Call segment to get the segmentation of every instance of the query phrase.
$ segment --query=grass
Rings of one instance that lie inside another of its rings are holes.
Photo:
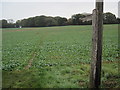
[[[3,29],[3,55],[2,59],[3,66],[2,64],[3,72],[3,88],[88,88],[89,86],[90,65],[91,59],[91,49],[92,27],[88,25],[86,26],[73,26],[53,27],[31,28],[25,28],[17,29],[19,28],[9,29]],[[114,88],[119,87],[119,77],[120,79],[118,72],[118,54],[118,33],[118,26],[116,25],[104,25],[103,38],[103,53],[102,82],[101,87],[105,88],[107,87]],[[28,67],[30,68],[25,68]]]

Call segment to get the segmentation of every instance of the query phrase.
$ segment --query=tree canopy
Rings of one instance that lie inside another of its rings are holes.
[[[0,26],[0,27],[5,28],[11,28],[26,27],[43,27],[54,26],[58,26],[73,25],[88,25],[92,24],[92,20],[90,21],[86,21],[84,22],[80,19],[86,17],[86,15],[84,14],[75,14],[71,16],[72,17],[68,19],[64,17],[57,16],[57,17],[48,16],[40,15],[42,16],[31,17],[26,19],[18,20],[14,23],[13,22],[11,19],[7,20],[3,19],[4,20],[0,20],[0,24],[2,24],[2,26]],[[115,18],[117,17],[113,14],[109,12],[105,13],[103,15],[103,23],[106,24],[118,24],[120,21],[120,19],[119,18]],[[88,13],[87,15],[89,15]]]
[[[118,22],[116,16],[113,14],[109,12],[105,13],[103,15],[103,20],[104,24],[116,24]]]

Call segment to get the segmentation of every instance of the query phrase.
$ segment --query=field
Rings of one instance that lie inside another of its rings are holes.
[[[3,46],[2,53],[3,51],[2,62],[3,84],[3,88],[88,88],[89,86],[90,65],[91,59],[91,51],[92,31],[92,27],[88,25],[86,26],[73,26],[51,27],[29,28],[13,28],[3,29],[2,33],[3,37],[3,41],[2,42]],[[107,88],[108,87],[115,88],[119,87],[119,81],[120,76],[118,73],[118,25],[104,25],[103,38],[103,48],[102,69],[101,87]]]

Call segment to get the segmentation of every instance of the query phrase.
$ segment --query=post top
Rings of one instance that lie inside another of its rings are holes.
[[[96,0],[96,2],[103,2],[103,0]]]

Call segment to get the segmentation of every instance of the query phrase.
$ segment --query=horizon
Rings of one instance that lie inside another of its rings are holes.
[[[60,17],[68,19],[67,20],[71,18],[72,17],[69,18],[60,16],[56,16],[44,15],[38,15],[40,16],[53,17]],[[22,19],[18,19],[21,20],[31,18],[36,17],[38,16],[33,16],[31,17],[27,17]],[[93,14],[91,13],[84,12],[82,13],[75,13],[78,14],[83,14],[84,16],[84,13],[89,14]],[[17,23],[15,22],[19,20],[16,20],[16,21],[11,18],[11,20],[15,21],[12,23]],[[4,19],[0,19],[1,20],[8,20],[10,19],[6,19],[2,18]],[[118,17],[113,13],[111,14],[113,14],[117,17],[115,18],[120,18]],[[110,12],[103,12],[106,13],[112,13]],[[75,15],[74,13],[73,15]],[[72,16],[72,15],[71,14],[71,16]]]
[[[2,18],[0,18],[0,19],[4,19],[8,20],[9,19],[13,19],[15,23],[18,20],[26,19],[31,17],[40,16],[42,15],[55,17],[57,16],[64,17],[68,19],[71,18],[72,15],[77,14],[88,13],[92,13],[92,11],[95,7],[95,3],[91,2],[86,2],[88,3],[84,2],[2,2]],[[113,13],[117,18],[118,16],[118,3],[116,2],[105,2],[104,7],[104,13],[109,12]]]

